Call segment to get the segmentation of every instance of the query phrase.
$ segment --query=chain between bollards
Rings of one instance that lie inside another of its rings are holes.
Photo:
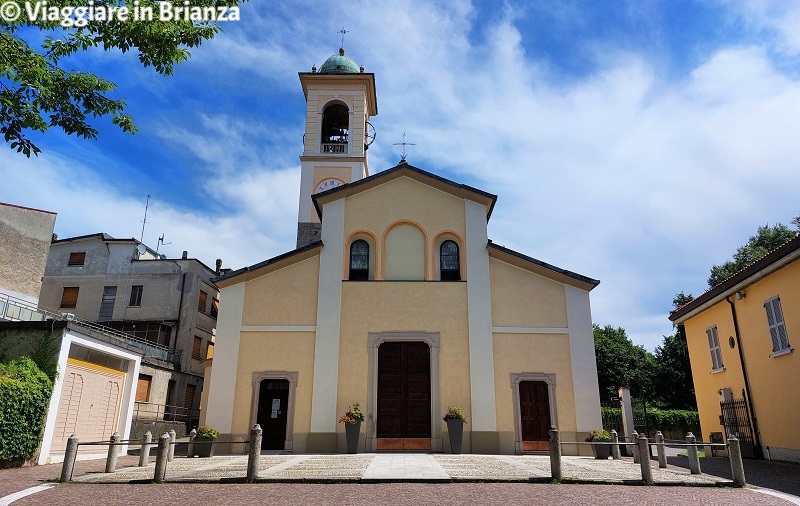
[[[147,465],[149,462],[149,456],[150,450],[152,443],[152,435],[150,431],[147,431],[143,436],[138,466],[141,467]]]
[[[247,483],[252,483],[258,479],[258,473],[262,439],[262,429],[259,424],[256,424],[251,431],[249,452],[248,457],[248,463],[246,479]]]
[[[107,457],[105,469],[105,473],[111,473],[115,472],[116,465],[120,447],[116,444],[120,442],[121,438],[118,432],[114,432],[111,437]]]
[[[165,480],[169,451],[171,439],[169,434],[165,432],[160,437],[158,443],[158,449],[155,466],[154,482],[161,483]]]
[[[549,432],[550,440],[549,438],[550,452],[551,476],[553,482],[560,483],[562,479],[561,458],[561,448],[559,431],[555,426],[551,426]]]
[[[60,480],[63,483],[71,481],[78,450],[79,440],[76,434],[74,434],[68,438],[67,446],[64,458]]]

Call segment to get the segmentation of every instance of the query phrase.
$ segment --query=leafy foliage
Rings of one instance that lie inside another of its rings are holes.
[[[585,439],[586,442],[611,442],[611,435],[608,431],[603,429],[593,430],[589,434]]]
[[[219,437],[220,433],[215,427],[211,426],[201,426],[196,429],[196,433],[195,440],[213,440]]]
[[[796,236],[797,232],[780,223],[770,228],[769,224],[758,227],[756,235],[750,237],[747,243],[737,249],[732,258],[721,265],[713,265],[708,280],[708,287],[712,288],[759,258]],[[791,221],[800,229],[800,215]]]
[[[443,417],[443,421],[454,420],[461,420],[465,423],[467,423],[467,419],[465,414],[462,409],[458,406],[450,406]]]
[[[599,388],[601,398],[616,397],[620,386],[628,386],[634,396],[641,396],[651,399],[653,392],[653,379],[656,368],[655,358],[642,345],[634,345],[623,328],[614,328],[608,324],[604,327],[594,324],[593,329],[598,375]]]
[[[89,118],[110,116],[114,124],[129,133],[137,132],[132,117],[123,113],[127,105],[124,99],[112,98],[111,93],[116,87],[114,83],[92,73],[68,68],[67,59],[76,53],[96,48],[125,52],[137,50],[140,62],[146,67],[152,66],[158,74],[172,76],[174,65],[191,57],[188,48],[199,46],[204,40],[212,39],[221,29],[215,22],[178,20],[170,21],[121,20],[115,19],[107,22],[91,21],[86,26],[66,28],[60,26],[58,21],[29,21],[24,14],[18,21],[10,22],[0,19],[0,132],[11,148],[29,157],[42,151],[27,137],[30,131],[46,132],[50,127],[58,127],[68,134],[88,139],[97,139],[98,131],[89,124]],[[53,31],[58,37],[46,36],[40,49],[34,49],[20,34],[31,33],[31,29]],[[236,6],[241,0],[193,0],[195,6]],[[86,5],[86,1],[50,0],[47,5],[55,7]],[[156,13],[159,9],[157,0],[137,0],[139,7],[152,7]],[[103,2],[97,0],[95,5],[108,3],[132,7],[135,1]],[[24,2],[17,3],[24,13]]]
[[[692,432],[699,434],[700,429],[698,412],[693,410],[667,410],[648,407],[646,420],[648,429],[653,432],[660,430],[665,433],[669,431],[676,431],[681,433]],[[604,423],[604,427],[612,427],[620,431],[622,427],[616,427],[616,421],[621,418],[621,408],[601,407],[601,413]]]
[[[60,347],[60,340],[55,337],[52,331],[47,330],[42,332],[41,336],[36,340],[30,353],[29,357],[37,366],[42,372],[44,372],[51,381],[55,381],[58,373],[58,367],[57,358]]]
[[[350,408],[349,406],[347,412],[338,419],[338,423],[354,424],[358,421],[363,421],[364,419],[363,413],[361,412],[359,403],[354,403]]]
[[[7,364],[0,364],[0,461],[13,461],[32,457],[40,443],[45,422],[45,416],[52,392],[53,384],[31,359],[23,357]]]

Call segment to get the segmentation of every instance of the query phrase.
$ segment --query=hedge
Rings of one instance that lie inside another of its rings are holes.
[[[699,436],[700,430],[699,417],[697,411],[679,410],[665,410],[654,408],[647,408],[647,425],[649,430],[656,431],[660,430],[665,433],[676,431],[683,433],[692,432]],[[615,425],[615,421],[621,418],[621,408],[614,408],[602,407],[601,411],[604,427],[609,427]],[[612,427],[619,431],[622,427]]]
[[[49,378],[41,371],[31,359],[23,357],[5,364],[0,364],[0,463],[6,464],[27,459],[33,457],[40,443],[45,422],[45,417],[52,392],[53,385]]]

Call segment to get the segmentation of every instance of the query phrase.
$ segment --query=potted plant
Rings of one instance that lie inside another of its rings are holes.
[[[213,457],[215,441],[219,436],[219,432],[214,426],[201,426],[196,429],[196,434],[194,442],[195,454],[199,457]]]
[[[591,431],[584,441],[593,442],[607,443],[611,441],[611,436],[609,432],[603,429]],[[611,445],[605,444],[593,445],[591,446],[594,457],[597,459],[605,460],[609,458],[611,449]]]
[[[451,450],[451,454],[460,454],[461,452],[463,432],[463,425],[467,422],[466,417],[462,409],[458,406],[449,407],[443,418],[443,419],[447,424]]]
[[[361,423],[364,419],[363,413],[360,410],[360,403],[355,403],[350,408],[349,406],[347,412],[338,419],[338,423],[344,423],[346,432],[347,450],[348,454],[353,454],[357,453]]]

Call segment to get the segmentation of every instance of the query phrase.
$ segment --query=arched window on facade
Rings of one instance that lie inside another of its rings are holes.
[[[347,148],[349,136],[349,112],[346,106],[336,103],[325,108],[322,118],[321,134],[322,142],[322,153],[348,153]]]
[[[460,261],[458,244],[451,240],[445,240],[440,247],[440,281],[461,281],[460,270]]]
[[[369,245],[364,239],[358,239],[352,243],[350,249],[349,280],[369,280],[369,257],[370,259]]]

